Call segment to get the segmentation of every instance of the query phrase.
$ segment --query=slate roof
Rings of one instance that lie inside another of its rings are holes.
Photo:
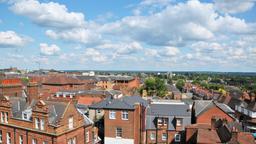
[[[94,104],[90,106],[89,107],[89,108],[96,109],[122,109],[133,110],[134,108],[134,104],[136,103],[140,103],[146,107],[148,105],[146,100],[142,99],[140,96],[126,96],[122,97],[118,99],[113,99],[110,97],[109,97],[102,101],[98,103]]]
[[[256,112],[256,102],[250,102],[247,107],[247,109],[251,111]]]
[[[12,111],[13,117],[20,118],[22,118],[22,111],[26,109],[27,106],[26,99],[22,97],[9,97],[9,99],[12,105],[11,109]]]
[[[232,117],[235,118],[235,111],[232,109],[227,105],[223,103],[213,102],[215,101],[209,100],[195,100],[194,104],[195,112],[195,116],[197,116],[205,112],[211,108],[215,106],[216,106],[226,113],[227,114]]]
[[[184,129],[184,127],[190,124],[191,124],[191,113],[189,110],[189,105],[182,103],[184,104],[180,104],[180,103],[178,104],[150,104],[148,107],[146,117],[146,129],[156,129],[156,119],[159,117],[163,117],[168,118],[168,130],[175,130],[175,124],[176,118],[183,118],[183,122],[182,120],[183,125],[182,129]]]
[[[56,126],[57,122],[60,120],[64,113],[69,103],[61,102],[48,101],[44,101],[48,107],[48,114],[49,118],[48,116],[49,120],[48,118],[49,123]],[[31,107],[35,106],[38,101],[39,100],[33,100],[31,103]]]

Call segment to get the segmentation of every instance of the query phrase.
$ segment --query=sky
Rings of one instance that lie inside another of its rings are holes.
[[[40,69],[77,70],[143,70],[166,71],[218,71],[241,72],[256,72],[256,0],[192,0],[188,1],[180,0],[66,0],[0,0],[0,68],[15,67],[22,69]]]

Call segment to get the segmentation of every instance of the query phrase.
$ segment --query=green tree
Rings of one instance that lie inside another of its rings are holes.
[[[182,91],[183,86],[185,85],[185,81],[183,79],[179,79],[178,81],[177,79],[176,86],[180,91]]]
[[[146,79],[145,82],[144,88],[147,90],[149,96],[150,95],[158,95],[156,96],[164,97],[167,93],[167,89],[165,83],[165,81],[164,80],[157,77],[150,77]]]

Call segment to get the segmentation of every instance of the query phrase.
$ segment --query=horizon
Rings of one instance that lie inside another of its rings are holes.
[[[173,0],[151,0],[111,1],[89,0],[87,1],[79,0],[72,2],[68,0],[0,0],[0,69],[12,66],[21,69],[35,70],[42,69],[71,70],[120,71],[152,71],[159,72],[163,71],[190,72],[235,72],[252,73],[256,72],[256,10],[255,1],[249,0],[242,1],[238,0],[193,0],[189,1],[183,0],[179,1]]]

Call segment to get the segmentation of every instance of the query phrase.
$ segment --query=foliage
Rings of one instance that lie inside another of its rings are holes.
[[[145,82],[144,88],[146,89],[149,95],[156,95],[162,97],[163,97],[167,94],[167,90],[164,79],[161,79],[157,77],[150,77],[146,79]]]
[[[185,81],[183,79],[179,79],[178,81],[177,79],[176,86],[180,91],[182,91],[183,86],[185,85]]]

